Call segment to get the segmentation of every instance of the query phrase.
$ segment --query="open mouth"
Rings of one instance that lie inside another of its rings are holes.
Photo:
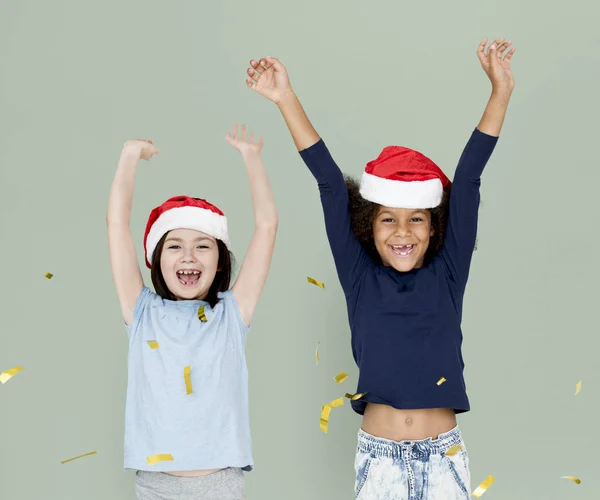
[[[416,247],[416,244],[411,244],[407,245],[390,245],[391,250],[392,248],[393,253],[400,257],[406,257],[410,255]]]
[[[184,286],[192,286],[198,283],[201,274],[199,270],[187,269],[185,270],[180,270],[176,272],[179,282]]]

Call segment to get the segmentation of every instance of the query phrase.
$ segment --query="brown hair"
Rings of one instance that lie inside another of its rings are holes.
[[[375,246],[373,235],[373,222],[381,206],[363,198],[360,193],[360,183],[351,176],[344,175],[346,186],[348,190],[350,205],[350,211],[353,231],[373,261],[381,265],[381,258]],[[440,205],[429,210],[431,215],[431,227],[434,231],[424,258],[425,266],[436,255],[443,245],[448,215],[451,184],[444,191]]]
[[[217,239],[218,255],[219,253],[217,269],[218,270],[210,287],[207,296],[204,300],[214,307],[218,301],[218,292],[224,292],[228,290],[230,286],[232,271],[235,261],[233,255],[222,241]],[[151,279],[157,294],[167,300],[176,300],[176,298],[166,285],[160,266],[160,262],[165,240],[168,234],[167,232],[159,241],[153,254],[151,262]]]

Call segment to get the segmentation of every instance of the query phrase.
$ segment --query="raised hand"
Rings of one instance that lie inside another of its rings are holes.
[[[517,49],[513,48],[506,52],[513,42],[509,41],[505,42],[503,37],[493,41],[486,54],[487,37],[479,44],[477,55],[483,69],[492,83],[493,90],[498,90],[512,92],[515,85],[514,78],[511,70],[510,63],[513,55]]]
[[[267,56],[263,58],[258,62],[255,59],[250,61],[250,67],[247,71],[248,77],[246,81],[247,86],[263,96],[277,104],[285,94],[292,91],[289,78],[285,67],[275,58]]]
[[[159,149],[155,147],[152,140],[136,139],[132,140],[126,141],[123,147],[122,155],[133,156],[139,159],[149,160],[156,154],[160,153]]]
[[[241,136],[238,136],[238,126],[235,122],[234,127],[233,135],[228,132],[226,139],[229,144],[235,149],[244,155],[249,153],[260,154],[262,148],[264,143],[261,135],[257,143],[254,139],[254,133],[250,132],[249,138],[246,137],[246,125],[242,125],[242,129]]]

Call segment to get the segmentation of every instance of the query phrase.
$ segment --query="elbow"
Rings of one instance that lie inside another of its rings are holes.
[[[257,220],[255,226],[256,230],[268,232],[277,232],[279,223],[277,215],[260,220]]]

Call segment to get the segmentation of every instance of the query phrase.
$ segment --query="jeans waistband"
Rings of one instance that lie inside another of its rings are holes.
[[[358,451],[365,453],[371,453],[378,457],[394,458],[398,459],[408,455],[414,458],[425,458],[431,455],[438,454],[443,454],[456,444],[465,447],[460,430],[457,426],[447,432],[441,434],[435,439],[430,437],[422,440],[413,440],[395,441],[383,438],[373,436],[360,429],[358,433]]]

